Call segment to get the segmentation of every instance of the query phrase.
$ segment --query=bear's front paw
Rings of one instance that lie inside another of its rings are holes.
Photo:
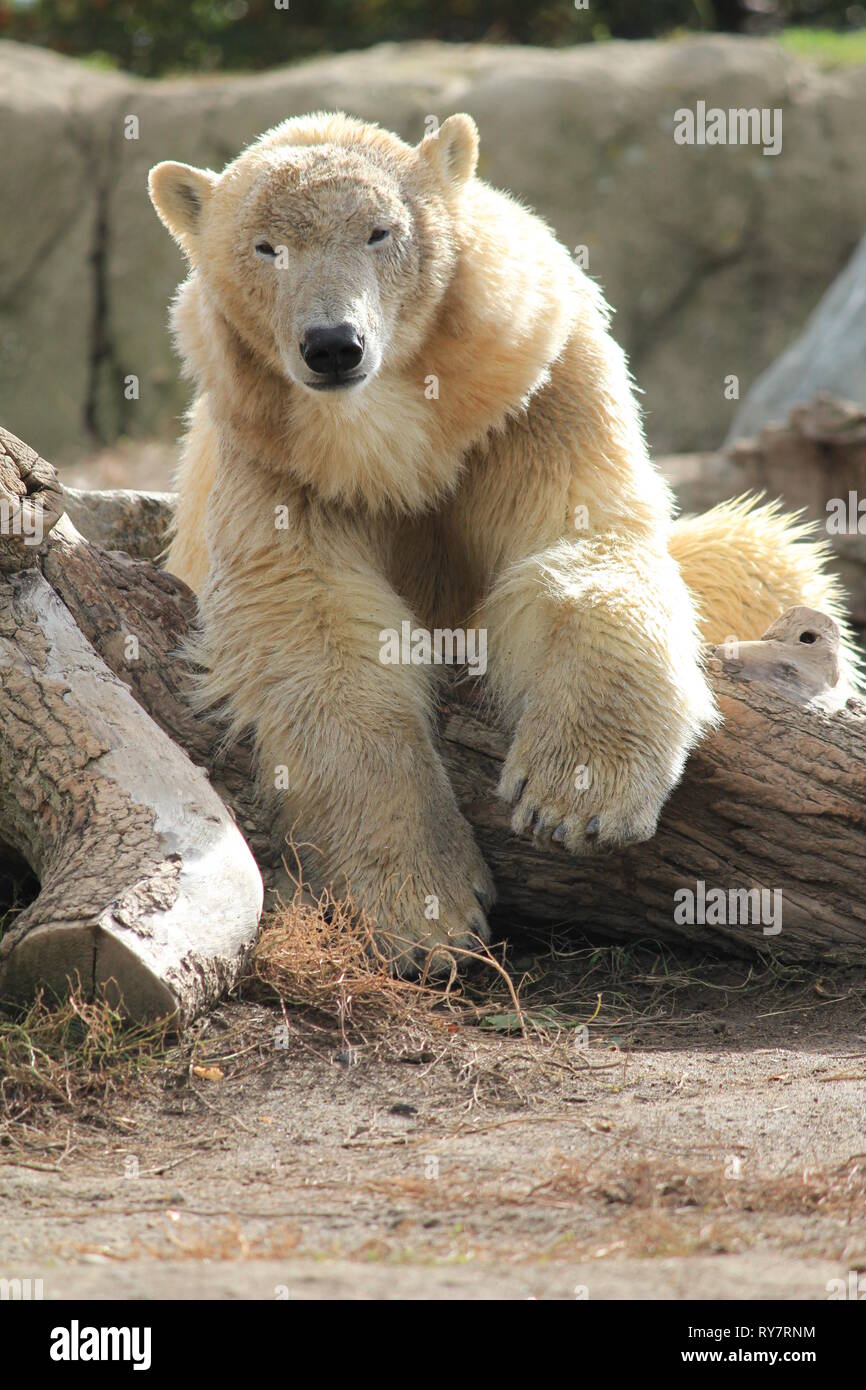
[[[593,748],[591,744],[576,745],[556,730],[523,717],[506,760],[497,790],[499,795],[514,806],[511,825],[515,833],[528,832],[540,840],[549,841],[579,855],[645,841],[654,835],[661,809],[679,777],[687,748],[669,746],[662,750],[643,747]]]

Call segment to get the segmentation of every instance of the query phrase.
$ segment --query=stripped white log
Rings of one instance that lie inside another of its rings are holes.
[[[262,905],[262,880],[249,848],[207,777],[154,722],[98,656],[39,569],[0,577],[0,705],[4,734],[0,750],[0,823],[3,839],[27,860],[40,880],[41,892],[0,939],[0,996],[31,996],[41,984],[61,994],[77,973],[88,992],[103,986],[137,1020],[172,1015],[182,1024],[204,1009],[237,980],[255,936]]]

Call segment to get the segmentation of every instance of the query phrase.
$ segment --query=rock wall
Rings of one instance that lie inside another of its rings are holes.
[[[866,126],[866,67],[820,73],[770,41],[712,37],[675,42],[611,43],[560,51],[433,44],[387,45],[258,75],[146,82],[97,70],[30,47],[0,42],[0,421],[49,457],[119,435],[173,434],[187,400],[166,330],[166,305],[185,268],[181,256],[158,223],[146,196],[146,171],[159,159],[172,158],[219,168],[261,130],[289,115],[330,106],[381,122],[414,141],[423,136],[425,118],[467,109],[482,130],[481,175],[512,190],[549,219],[569,247],[587,247],[589,272],[600,280],[616,312],[613,329],[627,350],[644,397],[650,441],[663,452],[717,446],[731,427],[738,403],[725,398],[725,377],[737,375],[741,395],[793,339],[866,230],[866,171],[861,136]],[[681,146],[674,141],[675,111],[701,100],[712,106],[780,107],[784,116],[782,153],[767,157],[758,146]],[[124,380],[138,377],[139,399],[126,399]]]
[[[785,421],[790,410],[822,392],[866,406],[866,240],[865,236],[850,262],[828,290],[810,317],[801,334],[759,378],[741,403],[727,438],[727,444],[757,436],[764,425]]]

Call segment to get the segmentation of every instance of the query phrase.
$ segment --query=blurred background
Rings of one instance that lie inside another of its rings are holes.
[[[6,0],[0,6],[0,34],[6,38],[42,45],[54,51],[151,77],[186,71],[257,71],[319,54],[367,47],[379,43],[430,39],[444,42],[562,46],[614,38],[636,39],[702,32],[782,35],[789,46],[845,55],[844,39],[866,25],[866,7],[843,0],[610,0],[589,0],[581,5],[550,0],[386,0],[288,0],[281,6],[272,0],[196,0],[192,5],[179,5],[173,0],[151,0],[146,4],[92,0]]]
[[[190,387],[180,379],[167,328],[167,306],[185,271],[183,259],[155,217],[146,194],[147,169],[165,157],[219,169],[263,129],[288,116],[330,106],[380,122],[416,143],[430,121],[467,109],[481,128],[481,176],[516,193],[550,221],[615,308],[614,332],[626,349],[643,399],[648,437],[687,507],[753,484],[776,488],[823,520],[827,490],[858,485],[863,449],[850,416],[798,429],[837,470],[817,483],[795,451],[780,451],[774,471],[755,455],[720,456],[722,444],[753,437],[823,390],[860,408],[866,404],[866,250],[857,251],[866,230],[866,7],[837,0],[442,0],[207,0],[119,3],[114,0],[0,0],[0,177],[5,206],[0,228],[0,421],[58,465],[67,484],[168,487]],[[681,145],[674,140],[675,112],[698,104],[780,112],[781,149],[767,155],[760,145]],[[846,434],[848,474],[826,438],[828,429]]]

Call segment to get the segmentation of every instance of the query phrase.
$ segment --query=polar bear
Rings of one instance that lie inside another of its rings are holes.
[[[167,566],[198,591],[202,627],[192,653],[203,670],[199,699],[224,710],[234,731],[255,730],[262,791],[275,797],[277,829],[315,847],[316,877],[372,914],[399,969],[486,938],[494,885],[437,753],[433,722],[439,667],[412,646],[407,660],[383,660],[386,634],[475,631],[486,636],[486,684],[511,744],[497,791],[513,807],[511,826],[581,855],[647,840],[694,744],[718,717],[701,662],[701,640],[754,639],[787,605],[805,603],[840,615],[840,595],[817,548],[777,511],[740,503],[673,524],[671,494],[649,458],[624,356],[610,334],[604,298],[541,219],[476,176],[478,133],[469,115],[454,115],[414,147],[380,128],[338,113],[289,119],[262,136],[220,174],[166,161],[150,171],[151,201],[191,263],[172,312],[177,346],[197,391],[180,468],[177,519]]]

